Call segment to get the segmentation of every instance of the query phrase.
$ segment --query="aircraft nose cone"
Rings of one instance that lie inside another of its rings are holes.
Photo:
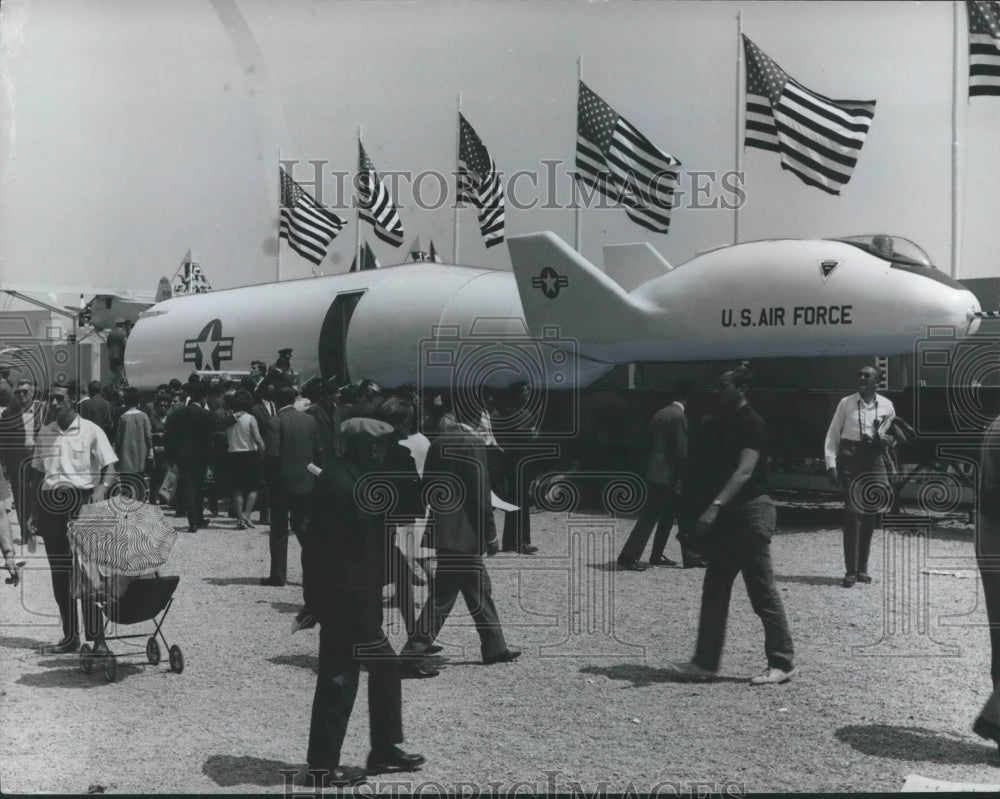
[[[965,314],[966,324],[964,334],[966,336],[971,336],[977,332],[981,323],[981,314],[982,310],[981,305],[978,300],[972,292],[964,292],[964,296],[959,298],[958,303],[965,306]]]

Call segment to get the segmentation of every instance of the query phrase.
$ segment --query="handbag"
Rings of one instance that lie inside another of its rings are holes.
[[[172,502],[177,489],[179,473],[176,464],[171,464],[168,468],[158,492],[158,496],[166,503]]]

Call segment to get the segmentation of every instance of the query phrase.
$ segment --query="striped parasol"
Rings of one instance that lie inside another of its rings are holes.
[[[164,564],[167,560],[174,544],[177,534],[157,507],[131,498],[116,496],[109,500],[85,505],[78,518],[69,525],[68,532],[71,547],[79,561],[123,574],[139,574],[148,572]]]

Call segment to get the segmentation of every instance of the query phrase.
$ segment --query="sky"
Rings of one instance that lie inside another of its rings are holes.
[[[877,101],[874,121],[853,177],[840,197],[827,195],[780,169],[776,153],[746,151],[742,238],[821,237],[886,232],[915,240],[946,273],[951,265],[953,5],[945,2],[525,2],[254,0],[4,0],[0,14],[0,283],[104,286],[153,291],[160,276],[172,277],[190,247],[215,289],[309,275],[345,272],[352,260],[358,228],[350,190],[338,197],[336,171],[351,178],[356,168],[358,130],[377,169],[420,174],[425,207],[416,207],[412,180],[401,183],[398,195],[406,248],[394,249],[360,227],[383,264],[399,263],[414,236],[451,259],[455,238],[453,199],[458,104],[508,178],[517,173],[519,208],[507,200],[507,235],[549,230],[574,243],[571,172],[575,153],[578,58],[586,84],[658,146],[680,160],[682,198],[667,235],[647,232],[616,209],[584,209],[580,252],[599,263],[604,245],[647,240],[673,264],[734,238],[734,212],[691,202],[692,173],[733,171],[737,158],[737,11],[746,34],[797,81],[825,96]],[[965,8],[959,5],[960,278],[1000,276],[997,176],[1000,165],[1000,98],[966,99],[967,43]],[[348,220],[318,268],[278,241],[278,158],[297,161],[292,174],[303,184],[314,180],[310,160],[322,162],[322,199]],[[507,246],[485,249],[472,208],[459,212],[459,262],[509,270]],[[448,176],[449,193],[441,203],[438,173]],[[719,195],[719,181],[700,177]]]

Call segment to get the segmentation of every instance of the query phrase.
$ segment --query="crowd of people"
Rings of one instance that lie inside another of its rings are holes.
[[[14,496],[24,544],[36,533],[44,540],[64,636],[50,651],[69,653],[80,647],[79,613],[70,590],[68,525],[81,506],[116,491],[171,507],[195,534],[226,508],[237,530],[269,525],[270,570],[261,586],[285,586],[289,534],[302,545],[303,606],[296,620],[300,627],[320,626],[319,669],[312,711],[307,762],[315,784],[339,787],[358,784],[369,774],[419,769],[425,758],[402,750],[402,679],[438,677],[441,647],[434,642],[461,593],[476,626],[484,665],[512,662],[522,654],[504,636],[484,558],[502,551],[531,556],[529,490],[516,445],[537,435],[539,420],[528,413],[530,388],[522,383],[481,403],[453,402],[446,392],[421,393],[414,385],[384,391],[371,380],[344,386],[319,378],[298,386],[285,349],[272,367],[256,360],[240,380],[210,382],[197,375],[161,386],[146,403],[136,389],[105,391],[95,382],[78,402],[73,386],[51,386],[43,403],[30,379],[18,380],[0,413],[0,459],[11,486],[0,473],[0,511],[6,496]],[[643,571],[642,552],[655,528],[651,565],[706,569],[693,658],[669,666],[678,679],[711,680],[719,673],[733,583],[741,573],[754,611],[762,619],[767,666],[751,685],[784,684],[796,674],[792,634],[775,581],[770,549],[777,514],[766,484],[767,428],[748,400],[753,374],[744,363],[719,375],[713,411],[690,425],[684,408],[692,387],[682,380],[674,386],[673,401],[653,417],[644,506],[617,560],[620,569]],[[884,441],[891,439],[894,414],[890,401],[874,392],[877,372],[868,366],[859,373],[859,391],[840,402],[825,441],[830,477],[845,494],[845,587],[870,582],[868,554],[879,511],[859,500],[858,479],[884,483]],[[371,752],[364,770],[341,765],[340,756],[363,665],[368,671]],[[398,655],[384,632],[383,587],[392,583],[408,637]],[[995,557],[980,541],[980,558],[991,623],[996,614]],[[984,448],[984,497],[996,497],[996,423]],[[97,655],[104,649],[97,609],[84,601],[83,628]],[[404,530],[424,530],[420,551],[435,551],[434,566],[421,562],[401,540]],[[1000,697],[993,716],[985,712],[976,730],[1000,740]],[[683,564],[667,560],[663,550],[676,519]],[[0,540],[8,569],[13,574],[10,524],[0,512]],[[368,501],[373,479],[391,487],[391,503]],[[502,534],[497,530],[493,511],[496,494],[509,501]],[[429,583],[428,597],[418,615],[412,586]],[[981,508],[984,528],[994,530],[996,506]],[[993,680],[997,681],[998,639],[994,635]]]

